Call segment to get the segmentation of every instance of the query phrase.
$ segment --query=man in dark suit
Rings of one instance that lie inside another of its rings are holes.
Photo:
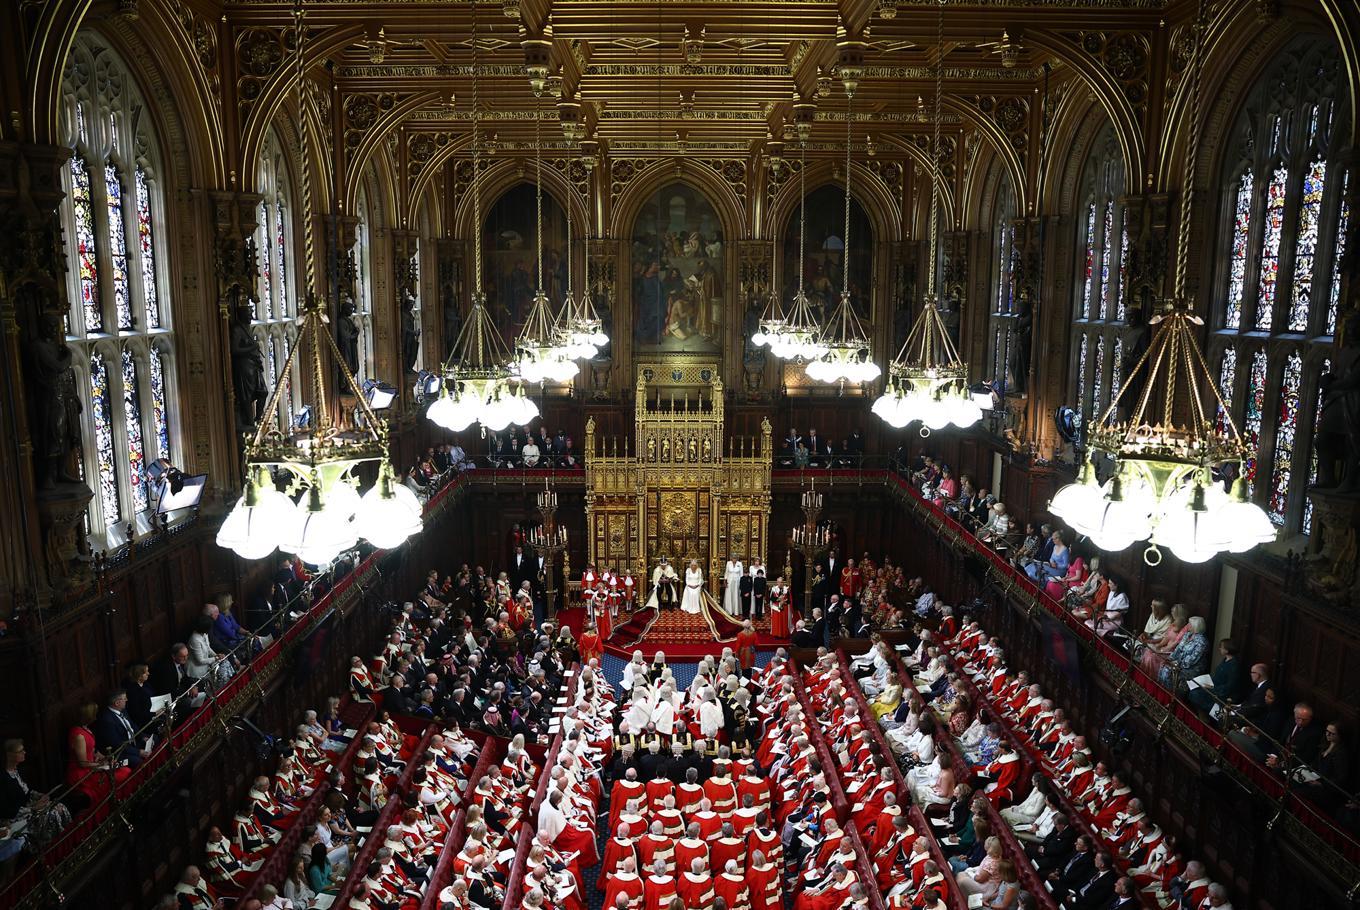
[[[1240,704],[1236,707],[1236,712],[1242,719],[1252,723],[1259,723],[1259,719],[1268,711],[1265,693],[1270,686],[1267,664],[1258,663],[1251,666],[1249,673],[1250,685]]]
[[[795,628],[791,636],[791,643],[794,648],[807,649],[817,647],[822,639],[801,619],[796,622]]]
[[[1261,744],[1267,755],[1265,762],[1268,767],[1280,769],[1288,766],[1291,760],[1297,764],[1311,765],[1318,757],[1324,737],[1323,726],[1314,723],[1314,712],[1311,706],[1304,702],[1300,702],[1295,705],[1293,713],[1293,724],[1285,726],[1283,742],[1284,754],[1277,748],[1272,749],[1270,744]]]
[[[1119,875],[1114,867],[1113,860],[1109,854],[1103,852],[1096,855],[1091,875],[1085,882],[1070,891],[1063,905],[1073,910],[1100,910],[1108,904],[1114,892]]]
[[[827,619],[820,608],[813,607],[812,624],[808,627],[815,646],[829,646],[829,629]]]
[[[97,717],[93,729],[98,750],[110,753],[116,760],[125,761],[131,768],[139,765],[145,756],[142,751],[137,731],[125,712],[128,700],[126,692],[118,688],[112,692]]]
[[[1053,830],[1038,844],[1033,844],[1026,848],[1027,855],[1035,864],[1041,875],[1046,875],[1068,860],[1074,849],[1077,833],[1065,815],[1059,815],[1054,818]]]
[[[751,599],[753,588],[753,577],[749,572],[745,572],[740,576],[739,585],[740,615],[744,618],[749,618],[751,615]]]
[[[1083,835],[1075,840],[1071,854],[1062,862],[1046,869],[1041,864],[1039,871],[1051,885],[1054,896],[1061,901],[1089,880],[1095,868],[1095,861],[1089,838]]]
[[[1118,879],[1114,888],[1114,895],[1107,907],[1106,910],[1132,910],[1139,905],[1138,893],[1136,884],[1132,878],[1126,876]]]
[[[811,588],[811,605],[814,609],[826,607],[828,599],[832,591],[832,584],[830,580],[830,576],[824,573],[822,567],[818,566],[815,570]]]
[[[157,666],[151,681],[155,692],[160,695],[170,695],[177,699],[198,681],[188,673],[188,649],[186,644],[178,643],[173,645],[167,658]]]
[[[390,685],[380,691],[383,697],[382,704],[383,709],[394,715],[410,713],[411,707],[409,700],[404,690],[406,680],[399,674],[393,674]]]
[[[537,573],[537,565],[532,555],[522,545],[515,545],[511,558],[510,577],[512,590],[518,590],[522,582],[526,580],[532,581]]]

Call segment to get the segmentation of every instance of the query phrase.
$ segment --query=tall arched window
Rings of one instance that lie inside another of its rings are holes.
[[[1107,128],[1096,140],[1083,168],[1077,223],[1077,271],[1074,283],[1074,307],[1072,349],[1075,353],[1071,402],[1087,422],[1099,419],[1118,395],[1123,379],[1126,318],[1125,287],[1128,242],[1121,197],[1124,181],[1123,160],[1112,130]]]
[[[1228,408],[1250,449],[1244,472],[1254,498],[1285,533],[1308,530],[1311,525],[1305,491],[1316,467],[1310,443],[1317,418],[1319,378],[1327,369],[1339,307],[1339,261],[1348,216],[1342,199],[1349,176],[1343,171],[1340,138],[1347,105],[1338,75],[1338,53],[1330,40],[1301,39],[1282,52],[1258,81],[1236,118],[1220,186],[1220,264],[1215,280],[1210,362],[1216,364]]]
[[[102,547],[124,542],[129,523],[142,532],[151,526],[155,494],[146,475],[146,466],[160,457],[180,464],[174,401],[174,359],[168,270],[164,260],[165,186],[153,116],[120,56],[95,35],[80,35],[71,51],[63,81],[62,133],[74,154],[64,175],[63,227],[67,238],[69,311],[66,316],[67,342],[75,353],[85,446],[80,470],[95,491],[89,514],[90,536]]]
[[[991,373],[985,379],[1001,382],[1007,390],[1013,388],[1008,371],[1013,340],[1016,303],[1013,282],[1016,252],[1014,243],[1016,210],[1014,195],[1008,182],[1003,181],[998,189],[992,241],[994,256],[992,267],[993,302],[991,307],[989,340]]]
[[[294,240],[290,183],[277,135],[271,129],[263,145],[257,173],[257,189],[262,197],[258,207],[255,239],[258,271],[258,297],[253,320],[255,337],[263,353],[271,389],[278,382],[297,333],[298,302],[294,269]],[[299,382],[300,370],[295,363],[287,394],[282,398],[279,419],[281,424],[290,424],[300,395]]]
[[[356,214],[358,221],[356,228],[355,260],[356,292],[355,308],[359,329],[359,358],[358,379],[362,380],[373,377],[374,363],[373,326],[371,225],[366,194],[361,190],[357,199]]]

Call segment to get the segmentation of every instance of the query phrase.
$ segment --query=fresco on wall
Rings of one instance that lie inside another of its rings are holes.
[[[536,207],[536,187],[529,183],[522,183],[510,188],[493,204],[484,221],[483,248],[483,283],[489,311],[507,344],[513,344],[529,312],[537,286]],[[553,196],[545,190],[543,198],[544,289],[555,308],[561,305],[566,285],[566,220],[564,211]]]
[[[720,220],[711,202],[702,193],[687,184],[676,182],[661,188],[640,210],[631,233],[632,291],[635,342],[639,350],[654,352],[713,352],[719,349],[726,304],[724,282],[726,245]]]
[[[804,290],[819,321],[838,302],[843,286],[844,238],[844,187],[830,183],[811,191],[806,202],[806,247],[804,259]],[[857,199],[852,196],[850,230],[851,246],[850,275],[851,300],[861,320],[870,320],[873,236],[867,215]],[[785,303],[791,302],[797,290],[798,268],[799,217],[796,205],[786,225],[782,255],[782,272]]]

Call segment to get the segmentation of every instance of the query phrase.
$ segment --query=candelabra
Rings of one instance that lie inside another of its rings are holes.
[[[530,545],[542,559],[545,590],[549,620],[557,612],[556,561],[558,554],[565,554],[568,546],[567,528],[556,525],[555,515],[558,508],[558,498],[556,492],[546,488],[537,494],[536,505],[542,519],[541,526],[530,529],[528,537]]]
[[[830,541],[830,530],[820,526],[820,517],[823,506],[823,495],[814,488],[803,492],[801,496],[801,506],[804,516],[804,524],[793,528],[790,537],[790,549],[785,561],[792,566],[792,551],[797,550],[802,556],[805,568],[804,575],[804,617],[810,620],[811,615],[813,563],[816,556],[828,548]]]

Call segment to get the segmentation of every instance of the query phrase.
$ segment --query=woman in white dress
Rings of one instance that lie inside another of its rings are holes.
[[[691,561],[685,573],[685,590],[682,598],[681,609],[685,612],[698,615],[701,611],[701,600],[703,581],[703,574],[696,559]]]
[[[745,573],[744,564],[734,556],[731,556],[725,564],[724,578],[726,585],[723,600],[723,609],[729,616],[741,616],[740,580]]]

